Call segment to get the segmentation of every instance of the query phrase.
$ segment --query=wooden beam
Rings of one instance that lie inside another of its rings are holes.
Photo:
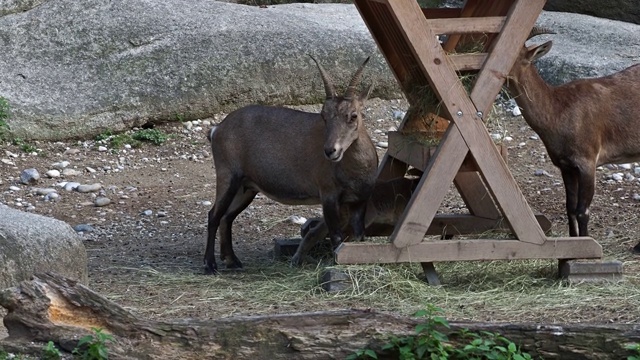
[[[389,0],[389,4],[396,21],[414,52],[424,73],[429,75],[430,84],[441,100],[442,108],[456,124],[460,133],[478,164],[482,173],[490,187],[502,211],[509,220],[517,236],[521,241],[541,244],[547,239],[538,225],[532,212],[506,165],[496,150],[481,118],[476,115],[476,108],[467,95],[451,66],[443,60],[446,56],[429,27],[427,21],[418,10],[419,6],[413,0]],[[491,93],[499,90],[501,83],[490,83],[495,89],[486,89]],[[487,104],[477,104],[481,110],[487,108],[495,100],[491,98]],[[415,237],[408,240],[397,240],[401,243],[416,241]],[[448,181],[447,177],[440,181]],[[510,49],[515,52],[519,49]],[[449,141],[456,137],[452,136]]]
[[[445,34],[457,34],[480,33],[499,33],[504,25],[505,17],[495,16],[497,17],[467,18],[428,19],[428,22],[433,32],[438,35]]]
[[[487,189],[479,173],[475,171],[471,172],[459,172],[454,179],[454,183],[458,191],[470,212],[472,214],[478,214],[486,218],[495,219],[502,217],[500,210],[496,207],[491,194]]]
[[[476,108],[485,113],[488,113],[490,107],[493,103],[500,89],[512,67],[530,31],[543,8],[546,0],[532,0],[522,1],[516,2],[511,8],[503,27],[502,32],[498,35],[489,52],[488,58],[485,62],[482,70],[479,74],[470,96]]]
[[[541,259],[565,259],[569,258],[592,259],[600,259],[603,255],[601,246],[594,239],[587,237],[560,237],[547,241],[541,245],[532,244],[514,240],[477,239],[467,240],[440,240],[429,242],[423,242],[402,248],[398,248],[391,244],[363,243],[357,243],[349,242],[341,244],[335,251],[337,264],[395,263],[406,262],[430,262],[453,261]]]
[[[471,54],[452,54],[447,57],[452,63],[452,67],[457,71],[464,71],[477,70],[481,69],[487,58],[487,53],[473,53]]]

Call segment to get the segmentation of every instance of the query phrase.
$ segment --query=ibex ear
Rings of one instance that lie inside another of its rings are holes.
[[[552,41],[548,41],[544,43],[539,45],[528,48],[526,59],[532,62],[540,58],[548,53],[551,49],[552,45]]]
[[[362,91],[359,95],[359,100],[362,102],[366,101],[369,97],[374,87],[374,84],[371,84],[369,87]]]

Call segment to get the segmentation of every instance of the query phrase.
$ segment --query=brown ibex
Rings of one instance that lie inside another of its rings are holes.
[[[551,160],[561,171],[566,193],[566,210],[568,218],[570,236],[588,236],[589,207],[594,196],[596,168],[601,164],[630,162],[640,160],[640,63],[605,77],[575,80],[560,86],[551,86],[543,80],[532,63],[550,51],[553,42],[549,41],[544,44],[522,48],[507,81],[509,91],[521,108],[525,120],[538,135],[544,144]],[[542,28],[535,28],[529,37],[552,32]]]
[[[374,186],[378,162],[377,152],[363,121],[364,104],[370,92],[370,88],[359,94],[355,93],[368,57],[353,76],[343,96],[338,96],[331,80],[321,65],[312,57],[320,72],[326,93],[326,98],[320,114],[304,112],[286,108],[253,105],[239,109],[231,113],[209,133],[216,172],[216,199],[208,217],[208,237],[204,260],[206,273],[218,272],[214,252],[216,232],[220,229],[220,255],[227,268],[239,268],[243,265],[233,252],[231,230],[232,222],[252,201],[259,191],[279,203],[293,205],[322,204],[323,215],[327,222],[332,242],[336,244],[342,242],[341,213],[349,213],[348,221],[356,238],[364,237],[364,215],[367,200]],[[300,246],[293,262],[301,261]],[[314,233],[310,232],[307,237],[314,237]]]

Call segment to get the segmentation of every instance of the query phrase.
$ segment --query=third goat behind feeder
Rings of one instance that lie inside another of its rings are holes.
[[[521,108],[525,120],[538,135],[543,142],[551,160],[561,171],[566,193],[566,210],[568,218],[570,236],[588,236],[589,207],[594,196],[596,168],[601,164],[640,161],[640,63],[608,76],[576,80],[560,86],[551,86],[542,79],[532,62],[549,52],[553,43],[549,41],[542,44],[522,48],[507,80],[508,89]],[[533,36],[553,32],[542,28],[534,28],[529,38]],[[640,244],[633,249],[640,252]]]

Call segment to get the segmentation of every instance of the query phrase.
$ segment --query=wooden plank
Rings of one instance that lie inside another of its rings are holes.
[[[423,141],[419,139],[425,134],[421,133],[409,133],[405,134],[397,132],[388,132],[389,147],[386,154],[391,156],[422,171],[426,169],[430,160],[434,155],[437,149],[437,144],[442,140],[438,139],[433,139],[426,135]],[[467,156],[460,168],[460,172],[478,171],[478,167],[472,156]],[[507,147],[501,144],[496,146],[504,160],[507,160]],[[430,147],[429,142],[433,143]]]
[[[390,238],[391,242],[397,247],[403,247],[421,242],[430,225],[454,178],[466,156],[468,149],[456,126],[452,124],[448,129],[442,141],[435,152],[434,157],[425,171],[414,193]]]
[[[428,22],[433,32],[438,35],[445,34],[457,34],[480,33],[499,33],[504,25],[505,17],[499,16],[494,17],[470,18],[433,19],[429,19]]]
[[[435,216],[428,229],[425,235],[453,236],[471,234],[479,234],[491,231],[500,232],[511,231],[510,227],[505,219],[501,217],[493,219],[467,214],[439,214]],[[370,237],[381,236],[388,236],[393,233],[395,227],[385,224],[376,224],[374,223],[366,229],[365,235]],[[536,219],[545,232],[551,229],[551,222],[543,214],[537,214]]]
[[[502,32],[497,36],[496,40],[490,50],[488,58],[484,65],[482,70],[478,75],[475,85],[470,96],[472,101],[478,110],[488,113],[489,108],[494,101],[501,87],[512,67],[518,54],[535,22],[543,8],[546,0],[532,0],[522,1],[516,2],[510,11],[504,24]]]
[[[486,53],[474,53],[470,54],[452,54],[447,57],[452,63],[452,67],[457,71],[464,71],[477,70],[481,69],[485,62],[488,56]]]
[[[492,219],[497,219],[503,216],[500,211],[496,206],[490,193],[487,189],[479,173],[475,171],[471,172],[459,172],[454,179],[454,183],[471,214],[472,214]]]
[[[422,8],[422,11],[425,16],[430,19],[451,18],[459,18],[461,14],[462,10],[461,8]]]
[[[491,180],[486,182],[494,192],[495,197],[503,212],[508,218],[518,238],[522,241],[541,244],[547,239],[538,225],[533,214],[506,165],[496,150],[482,121],[476,115],[476,108],[467,96],[455,73],[448,63],[441,60],[445,55],[428,26],[427,21],[417,10],[418,4],[410,0],[389,0],[389,4],[397,22],[407,40],[411,45],[424,73],[429,75],[430,83],[442,101],[442,111],[448,113],[466,142],[484,177]],[[486,89],[490,92],[497,91],[502,84],[493,83],[494,89]],[[496,188],[500,194],[500,198],[496,194]],[[487,108],[489,103],[480,108]],[[515,48],[508,51],[519,51]],[[414,237],[409,241],[416,241]]]
[[[441,240],[430,242],[423,242],[402,248],[398,248],[390,244],[358,243],[342,243],[335,252],[337,264],[390,263],[419,262],[463,261],[486,260],[550,259],[600,259],[603,255],[601,246],[593,239],[589,237],[561,237],[550,240],[541,245],[526,243],[516,240],[475,239],[469,240]]]

